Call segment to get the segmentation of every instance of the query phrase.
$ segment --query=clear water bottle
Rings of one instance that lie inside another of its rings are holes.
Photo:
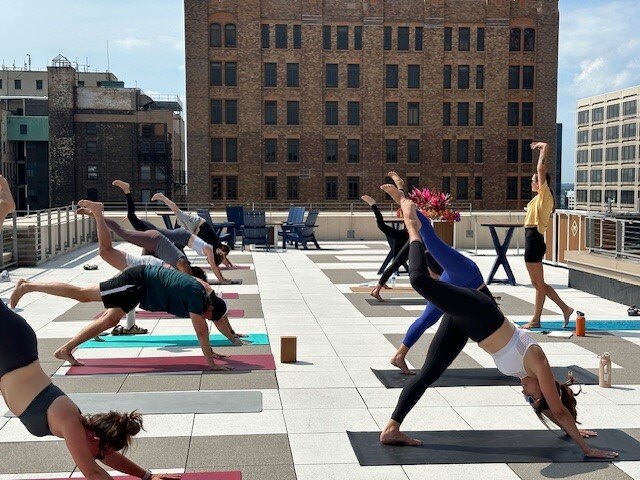
[[[391,279],[391,284],[392,288],[395,288],[398,274],[397,276],[397,271],[396,271],[392,274]]]

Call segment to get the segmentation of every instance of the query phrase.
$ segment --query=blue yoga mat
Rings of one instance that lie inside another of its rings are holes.
[[[152,347],[198,347],[199,343],[195,335],[143,335],[121,336],[109,336],[102,337],[104,342],[92,340],[80,345],[80,348],[129,348]],[[268,334],[249,334],[248,338],[243,336],[242,340],[248,342],[253,345],[269,345]],[[212,346],[230,346],[231,342],[227,338],[219,334],[210,336]]]
[[[593,320],[587,319],[586,324],[586,331],[603,331],[626,330],[640,330],[640,320]],[[563,321],[541,321],[541,328],[533,328],[532,331],[541,331],[546,330],[551,331],[555,330],[564,331],[575,331],[576,326],[575,321],[570,321],[567,328],[563,328]],[[528,322],[515,322],[519,325],[523,325]]]

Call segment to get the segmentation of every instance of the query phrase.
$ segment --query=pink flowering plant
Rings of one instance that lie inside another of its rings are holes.
[[[451,223],[460,221],[460,213],[451,207],[451,199],[450,195],[433,189],[425,188],[421,189],[415,188],[407,196],[414,202],[419,210],[428,218],[434,220],[438,220]]]

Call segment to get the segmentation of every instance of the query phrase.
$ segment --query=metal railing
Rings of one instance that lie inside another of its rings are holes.
[[[613,256],[631,258],[640,260],[640,221],[635,219],[619,218],[596,216],[587,216],[586,221],[586,247],[591,252],[596,252]]]

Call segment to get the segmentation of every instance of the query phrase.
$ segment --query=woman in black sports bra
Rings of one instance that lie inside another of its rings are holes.
[[[127,450],[133,436],[142,429],[142,416],[135,412],[122,414],[115,412],[92,415],[82,415],[77,406],[55,385],[42,369],[38,359],[37,340],[35,333],[25,319],[11,310],[0,299],[0,391],[10,411],[17,416],[31,434],[39,437],[53,435],[64,439],[75,463],[86,478],[100,480],[113,478],[96,462],[96,458],[116,470],[146,480],[167,480],[180,478],[175,476],[153,475],[118,452]],[[15,205],[5,178],[0,175],[0,226],[8,214],[15,210]]]

